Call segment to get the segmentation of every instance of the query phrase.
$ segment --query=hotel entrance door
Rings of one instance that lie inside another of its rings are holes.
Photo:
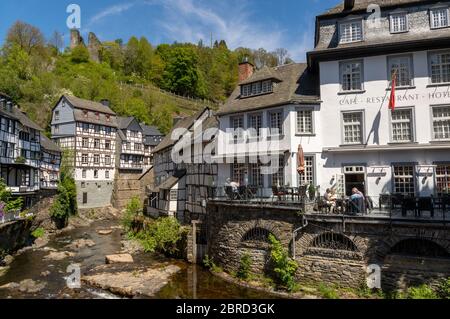
[[[345,192],[346,196],[351,196],[352,194],[352,189],[356,187],[356,188],[364,194],[366,194],[365,174],[365,170],[363,166],[346,166],[348,167],[344,167],[345,183]]]

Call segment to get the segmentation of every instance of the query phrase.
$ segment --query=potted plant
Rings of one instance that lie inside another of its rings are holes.
[[[308,188],[308,192],[310,200],[314,200],[315,198],[316,193],[316,189],[314,185],[312,184],[310,184]]]

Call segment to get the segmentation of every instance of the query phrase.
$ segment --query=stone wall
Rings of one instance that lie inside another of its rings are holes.
[[[0,224],[0,260],[2,255],[10,253],[15,251],[29,244],[30,244],[30,234],[32,223],[30,220],[19,220],[3,224]]]
[[[247,253],[252,259],[252,271],[258,274],[268,270],[269,254],[268,234],[273,234],[293,256],[295,247],[295,259],[299,265],[296,277],[300,283],[309,284],[325,283],[330,285],[353,288],[359,288],[365,283],[367,265],[376,264],[381,267],[382,288],[387,290],[400,289],[423,283],[437,285],[441,280],[450,276],[450,234],[447,224],[409,221],[392,221],[385,219],[365,217],[341,217],[310,215],[305,215],[308,222],[307,226],[302,228],[302,217],[294,210],[275,208],[262,208],[249,205],[244,207],[231,204],[219,204],[209,203],[207,219],[208,231],[208,255],[228,272],[236,271],[239,267],[242,256]],[[418,240],[418,244],[429,243],[439,248],[442,255],[438,258],[418,255],[407,251],[399,252],[393,250],[396,245],[411,239]],[[293,231],[300,228],[295,237],[295,241],[293,246]]]
[[[114,182],[110,181],[99,180],[99,181],[85,181],[85,187],[81,187],[81,181],[76,181],[77,193],[77,200],[78,208],[83,209],[97,208],[101,207],[110,206],[112,197],[113,187]],[[87,193],[88,200],[87,204],[83,204],[83,193]]]

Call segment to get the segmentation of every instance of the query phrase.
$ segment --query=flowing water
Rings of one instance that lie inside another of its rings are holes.
[[[66,279],[72,272],[67,272],[67,267],[72,264],[80,264],[81,274],[95,267],[105,263],[105,255],[118,253],[122,250],[121,243],[122,237],[120,229],[116,228],[117,222],[111,221],[98,221],[87,227],[82,227],[67,231],[51,238],[50,242],[42,249],[29,249],[17,255],[7,271],[0,277],[0,286],[13,282],[18,283],[29,278],[36,282],[45,283],[45,288],[35,293],[21,292],[17,289],[0,289],[0,298],[43,298],[114,299],[119,297],[108,292],[83,285],[80,290],[67,288]],[[163,261],[178,265],[182,270],[172,276],[168,284],[157,293],[156,298],[176,298],[187,299],[220,298],[237,298],[241,299],[250,298],[271,298],[271,295],[261,292],[231,284],[211,274],[201,267],[151,254],[140,253],[133,255],[136,264],[150,266]],[[95,242],[95,246],[82,248],[75,251],[75,256],[59,260],[49,260],[45,259],[52,249],[59,251],[72,251],[65,246],[78,239],[88,239]],[[112,227],[113,231],[110,235],[99,235],[95,230],[100,229],[106,229]]]

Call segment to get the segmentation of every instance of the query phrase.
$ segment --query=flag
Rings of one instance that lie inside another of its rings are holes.
[[[305,161],[303,149],[301,144],[299,144],[298,149],[297,158],[298,168],[297,166],[297,171],[300,175],[304,174],[305,170]]]
[[[396,80],[396,72],[395,70],[392,76],[391,85],[391,93],[389,103],[389,109],[391,109],[391,111],[394,111],[395,107],[395,98]]]

